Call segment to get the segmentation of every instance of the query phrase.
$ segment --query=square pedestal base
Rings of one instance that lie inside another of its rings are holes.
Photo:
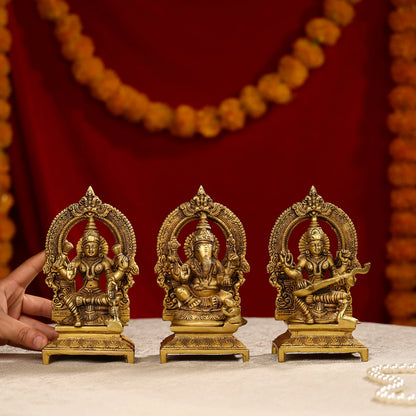
[[[208,333],[207,328],[186,328],[170,327],[175,333],[171,335],[162,341],[160,349],[160,363],[167,363],[167,355],[205,355],[209,354],[214,355],[228,355],[241,354],[244,362],[249,361],[249,351],[246,346],[242,343],[230,333],[225,333],[218,329],[216,334],[214,328]],[[201,333],[202,330],[206,331]]]
[[[278,354],[278,361],[281,362],[285,361],[285,354],[290,353],[359,353],[362,361],[368,361],[368,348],[352,336],[352,332],[355,328],[355,324],[315,324],[311,325],[301,324],[289,324],[287,331],[276,338],[272,344],[272,354]]]
[[[43,364],[49,364],[51,355],[95,355],[118,356],[125,356],[128,363],[134,363],[134,355],[135,347],[133,342],[128,338],[122,335],[119,330],[110,330],[106,327],[99,326],[95,327],[85,327],[81,328],[71,327],[57,327],[56,329],[59,333],[59,337],[47,345],[42,351]]]

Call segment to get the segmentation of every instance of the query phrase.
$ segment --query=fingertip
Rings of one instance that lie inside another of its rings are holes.
[[[48,343],[48,340],[46,336],[42,335],[36,335],[32,342],[32,348],[36,350],[40,350],[44,348]]]

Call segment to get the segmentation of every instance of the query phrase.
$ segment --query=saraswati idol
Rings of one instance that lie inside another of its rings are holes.
[[[136,243],[133,229],[129,221],[121,212],[109,205],[102,203],[90,187],[80,202],[71,205],[56,216],[51,225],[46,240],[46,261],[43,272],[47,275],[46,283],[53,290],[52,319],[57,322],[56,329],[60,336],[42,350],[43,363],[48,365],[51,355],[116,355],[125,356],[130,364],[134,362],[134,343],[121,334],[130,317],[128,290],[134,283],[133,276],[138,274],[138,268],[135,262]],[[111,230],[116,242],[112,247],[113,257],[111,258],[107,241],[101,236],[97,227],[97,221],[106,225]],[[76,253],[71,255],[74,245],[66,239],[72,228],[83,221],[84,226],[83,234],[76,245]]]
[[[358,321],[352,315],[350,288],[356,284],[356,275],[368,273],[371,263],[366,263],[362,269],[357,257],[357,238],[354,225],[344,211],[332,204],[324,202],[323,198],[317,194],[316,190],[313,186],[304,201],[296,203],[282,213],[276,222],[271,233],[269,245],[270,261],[267,268],[271,285],[277,289],[275,319],[287,321],[288,331],[273,340],[272,353],[278,353],[278,361],[284,361],[286,353],[296,352],[345,353],[360,353],[362,361],[368,361],[368,349],[351,335]],[[289,247],[289,238],[294,228],[305,221],[310,223],[298,242],[299,256],[295,262]],[[330,251],[330,239],[320,226],[320,220],[329,224],[337,237],[338,246],[335,258]]]
[[[162,342],[160,352],[161,363],[165,363],[168,354],[242,354],[244,362],[248,360],[248,349],[232,335],[246,321],[241,315],[239,288],[244,282],[244,273],[249,272],[249,265],[245,259],[246,245],[245,231],[239,219],[226,207],[213,201],[205,192],[201,185],[196,196],[189,202],[181,204],[166,218],[159,232],[157,245],[158,261],[155,267],[158,283],[165,291],[163,318],[172,322],[171,329],[174,333]],[[184,226],[192,221],[196,222],[195,230],[185,239],[183,250],[187,260],[183,262],[178,253],[180,232]],[[219,239],[212,233],[210,221],[218,225],[224,234],[226,247],[225,254],[222,260],[218,258],[220,247]]]

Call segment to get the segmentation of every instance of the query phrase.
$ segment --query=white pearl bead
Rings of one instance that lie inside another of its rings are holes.
[[[399,368],[399,365],[396,363],[391,365],[390,366],[389,372],[394,373],[396,373]]]
[[[407,403],[408,405],[412,405],[416,404],[416,395],[414,394],[412,394],[407,397]]]
[[[408,364],[408,371],[411,372],[416,372],[416,363],[412,363]]]
[[[381,392],[379,396],[381,401],[386,401],[388,394],[387,392]]]
[[[403,404],[405,402],[406,398],[405,394],[403,392],[396,395],[396,402],[399,404]]]
[[[386,402],[390,404],[393,404],[395,401],[395,395],[394,393],[390,393],[387,395],[387,399]]]

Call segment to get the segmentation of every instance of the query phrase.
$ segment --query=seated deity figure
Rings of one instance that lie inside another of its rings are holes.
[[[64,244],[63,255],[54,262],[54,270],[60,274],[61,299],[74,318],[74,326],[79,327],[86,325],[106,325],[109,320],[120,322],[118,303],[120,299],[119,290],[119,282],[129,265],[127,257],[122,254],[120,244],[116,244],[113,248],[115,256],[113,261],[108,256],[108,244],[100,235],[92,217],[90,217],[82,237],[77,244],[77,255],[72,261],[68,260],[67,256],[73,245],[67,241]],[[75,279],[78,274],[82,277],[82,287],[77,291],[73,290]],[[100,280],[104,273],[106,280],[106,292],[100,286]]]
[[[223,321],[227,320],[231,323],[242,324],[241,309],[237,307],[233,299],[232,284],[232,276],[238,265],[239,259],[235,252],[229,256],[225,266],[218,260],[219,241],[212,232],[206,216],[202,214],[195,232],[188,236],[184,245],[184,249],[188,259],[184,264],[180,265],[175,256],[170,256],[172,276],[176,282],[174,292],[180,303],[180,307],[174,320],[213,321]]]
[[[292,254],[288,252],[280,252],[280,260],[284,273],[295,281],[295,288],[293,292],[293,298],[298,310],[289,320],[289,322],[303,322],[308,324],[319,323],[338,322],[345,320],[356,322],[355,318],[345,315],[346,310],[351,300],[350,294],[345,288],[345,284],[353,286],[356,278],[350,273],[345,273],[350,263],[351,253],[347,250],[339,250],[335,262],[329,250],[329,239],[318,223],[317,218],[313,216],[308,230],[304,233],[299,242],[299,255],[297,264],[294,264]],[[332,305],[335,310],[325,307],[325,305]],[[307,278],[304,278],[304,271]]]

